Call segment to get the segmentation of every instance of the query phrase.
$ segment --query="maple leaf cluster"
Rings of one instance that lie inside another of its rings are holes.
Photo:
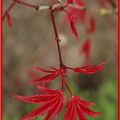
[[[14,95],[15,98],[23,102],[34,104],[43,104],[28,114],[24,116],[21,120],[32,120],[47,113],[47,114],[44,119],[45,120],[51,120],[49,119],[54,118],[54,120],[57,120],[60,113],[65,105],[66,101],[66,98],[64,94],[61,90],[51,90],[46,88],[38,87],[43,93],[44,94],[38,95],[32,95],[26,96]],[[82,120],[87,120],[87,117],[86,119],[85,114],[89,115],[90,116],[96,116],[102,114],[99,112],[95,112],[89,109],[88,107],[96,104],[92,102],[88,102],[83,100],[78,96],[71,96],[67,104],[67,109],[65,114],[64,115],[64,120],[76,120],[78,114],[79,119]]]
[[[29,103],[34,104],[40,104],[40,106],[39,107],[23,117],[21,120],[31,120],[35,119],[35,118],[43,115],[46,114],[44,120],[50,120],[51,118],[55,118],[53,119],[56,120],[58,119],[58,116],[63,109],[65,107],[66,107],[66,111],[64,115],[64,120],[76,120],[78,115],[78,118],[81,120],[87,120],[86,116],[84,115],[95,116],[102,114],[99,112],[95,112],[89,109],[88,107],[94,105],[95,105],[95,103],[82,100],[79,96],[74,96],[67,84],[65,77],[68,74],[67,69],[71,70],[78,73],[85,74],[94,74],[103,69],[105,63],[102,63],[95,66],[91,65],[89,65],[81,67],[72,68],[65,66],[59,69],[55,68],[56,67],[51,67],[51,70],[47,70],[39,67],[33,66],[33,68],[41,72],[44,72],[48,74],[40,78],[33,80],[32,80],[28,83],[36,85],[37,88],[41,91],[42,91],[42,94],[36,95],[22,96],[18,95],[14,95],[15,98],[20,101]],[[56,79],[56,78],[60,76],[63,83],[63,87],[66,86],[66,87],[69,91],[71,95],[71,96],[67,102],[66,97],[64,94],[63,89],[59,90],[53,90],[46,88],[41,84],[44,84]]]
[[[74,68],[67,66],[62,63],[62,60],[60,60],[60,68],[50,67],[49,71],[45,69],[40,67],[33,66],[33,68],[41,72],[44,72],[46,75],[42,77],[35,79],[32,80],[28,83],[34,85],[43,93],[41,93],[37,95],[27,95],[29,96],[14,95],[15,98],[20,101],[29,103],[34,104],[39,104],[38,108],[34,110],[28,114],[24,116],[21,120],[32,120],[40,116],[46,115],[45,116],[44,120],[50,120],[53,118],[54,120],[58,120],[59,113],[60,114],[63,110],[63,108],[67,108],[66,109],[63,120],[76,120],[78,119],[83,120],[87,120],[87,119],[86,115],[93,116],[97,116],[101,114],[100,112],[95,112],[90,109],[89,106],[95,105],[95,103],[82,100],[79,96],[74,95],[69,86],[67,83],[67,77],[70,71],[77,73],[88,75],[94,74],[102,70],[104,67],[105,62],[95,65],[90,64],[90,60],[91,42],[89,35],[95,31],[95,20],[93,16],[89,16],[89,24],[87,28],[86,33],[88,34],[87,38],[83,44],[81,51],[85,53],[86,63],[86,65],[81,67],[74,67]],[[81,22],[86,24],[86,21],[88,13],[85,9],[87,5],[85,1],[79,0],[67,0],[64,4],[63,6],[56,8],[52,10],[51,5],[50,7],[53,23],[54,28],[56,33],[54,17],[52,12],[58,11],[62,11],[66,13],[67,13],[67,15],[72,32],[78,42],[79,38],[77,30],[75,26],[75,22],[76,23],[80,20]],[[6,16],[7,18],[7,22],[10,27],[12,26],[12,22],[11,17],[9,13],[12,7],[17,3],[22,4],[24,5],[35,9],[38,10],[38,6],[29,4],[20,0],[13,0],[13,2],[9,8],[5,13],[3,17],[3,20]],[[55,90],[50,89],[45,87],[45,84],[50,82],[54,80],[59,77],[60,79],[62,84],[61,85],[61,89]],[[64,89],[62,89],[66,87],[70,94],[70,97],[67,99],[64,93]],[[56,40],[58,47],[59,51],[60,50],[58,41],[59,39],[57,35]],[[60,55],[60,51],[59,52],[59,56],[61,57]]]

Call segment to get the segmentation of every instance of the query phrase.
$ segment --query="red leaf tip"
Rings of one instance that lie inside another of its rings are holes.
[[[50,120],[53,116],[53,114],[56,119],[57,119],[57,118],[63,107],[66,100],[66,99],[62,91],[60,90],[51,90],[46,88],[42,89],[44,88],[41,88],[45,93],[38,95],[34,95],[24,96],[14,95],[15,98],[23,102],[26,102],[35,104],[38,103],[36,104],[41,104],[41,106],[40,106],[36,109],[34,110],[30,113],[23,117],[22,120],[29,120],[33,119],[32,120],[47,113],[47,114],[44,120]]]
[[[78,96],[72,96],[69,101],[67,105],[67,110],[64,116],[64,120],[70,120],[68,119],[72,120],[76,119],[77,114],[79,118],[79,119],[83,120],[87,120],[86,116],[84,115],[86,114],[90,116],[97,116],[102,114],[99,112],[95,112],[91,110],[88,108],[87,107],[94,104],[92,103],[94,102],[87,102],[83,100]]]
[[[102,70],[104,68],[104,64],[107,62],[104,62],[95,66],[91,65],[89,65],[82,67],[73,68],[74,73],[75,72],[79,72],[85,74],[93,74],[97,73],[97,72]]]
[[[7,15],[7,23],[9,27],[12,27],[12,20],[10,15],[8,14],[10,13],[5,14]]]

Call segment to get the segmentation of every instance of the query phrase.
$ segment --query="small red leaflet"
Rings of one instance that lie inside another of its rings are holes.
[[[82,46],[81,50],[85,55],[85,57],[86,65],[90,64],[90,58],[91,46],[91,42],[89,38],[87,38],[84,42]]]
[[[100,112],[95,112],[91,110],[88,108],[86,108],[92,105],[96,105],[92,102],[87,102],[83,100],[78,96],[72,96],[68,102],[67,106],[67,110],[64,116],[64,120],[76,120],[77,118],[77,114],[80,120],[86,120],[88,119],[84,116],[86,115],[93,116],[97,116],[101,114]]]
[[[43,72],[48,73],[48,74],[43,77],[30,81],[30,83],[38,84],[42,82],[45,82],[43,83],[48,82],[49,82],[53,80],[59,76],[64,76],[66,73],[65,68],[55,69],[57,68],[51,67],[52,70],[46,70],[42,68],[38,67],[33,66],[35,67],[34,68],[38,70]]]
[[[94,17],[90,17],[88,30],[88,31],[86,32],[91,33],[95,32],[96,22]]]
[[[72,14],[75,19],[74,21],[76,22],[74,23],[79,22],[85,23],[86,22],[86,18],[87,12],[85,10],[77,9],[79,8],[74,8],[70,7],[68,10],[70,14]]]
[[[86,3],[81,0],[67,0],[67,2],[61,10],[62,11],[66,12],[68,17],[69,22],[71,27],[72,32],[76,38],[78,42],[79,40],[79,38],[77,30],[75,26],[75,22],[76,22],[81,19],[84,23],[85,22],[86,16],[86,11],[84,9],[86,5]],[[69,4],[71,4],[74,3],[73,6],[69,6]],[[66,17],[65,20],[62,21],[66,21]]]
[[[99,71],[103,70],[105,62],[102,63],[95,66],[91,65],[89,65],[82,67],[73,68],[74,73],[75,72],[78,72],[84,74],[94,74],[98,72]]]
[[[39,86],[39,90],[40,89],[45,93],[38,95],[32,95],[26,96],[14,95],[13,97],[17,98],[16,99],[21,101],[24,102],[35,104],[40,104],[40,106],[36,109],[31,112],[23,117],[21,120],[32,120],[47,113],[47,114],[44,119],[45,120],[51,120],[49,119],[54,118],[54,120],[57,120],[58,116],[62,109],[65,103],[66,99],[62,91],[60,90],[52,90],[45,88],[40,88]]]
[[[12,27],[12,20],[10,15],[8,14],[10,13],[5,14],[7,15],[7,23],[9,27]]]
[[[68,14],[69,21],[71,28],[72,31],[77,40],[78,42],[79,40],[78,33],[75,26],[74,20],[71,14]]]

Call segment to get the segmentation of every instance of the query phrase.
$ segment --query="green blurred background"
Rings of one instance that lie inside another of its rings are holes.
[[[16,5],[13,9],[10,14],[12,18],[13,25],[11,29],[8,26],[6,20],[3,23],[3,64],[4,68],[3,91],[3,120],[18,120],[37,106],[20,102],[12,98],[12,94],[18,94],[25,95],[36,94],[39,92],[34,86],[26,84],[28,81],[37,76],[41,76],[41,74],[31,69],[33,65],[47,68],[48,70],[49,66],[59,67],[59,63],[56,45],[54,39],[54,35],[49,14],[47,11],[37,12],[28,8],[28,9],[20,5]],[[92,42],[91,63],[93,64],[97,64],[104,61],[107,61],[106,65],[104,70],[94,75],[85,75],[70,73],[68,77],[68,82],[73,92],[80,96],[84,99],[90,101],[96,102],[96,106],[93,107],[93,110],[99,111],[103,112],[101,116],[96,118],[88,118],[88,120],[117,120],[117,89],[118,85],[117,80],[117,36],[118,33],[117,28],[118,23],[117,18],[117,14],[114,13],[114,9],[110,5],[109,9],[113,11],[113,13],[102,16],[95,11],[99,10],[101,8],[100,4],[100,0],[86,0],[88,3],[88,7],[91,11],[91,13],[96,19],[96,31],[91,37]],[[64,14],[60,13],[56,13],[56,18],[58,26],[58,30],[62,41],[61,47],[64,61],[66,65],[71,66],[80,66],[84,65],[84,55],[80,53],[81,46],[85,39],[84,26],[80,22],[76,25],[80,36],[80,40],[81,40],[79,44],[75,41],[68,24],[61,27],[60,24],[63,20]],[[53,2],[53,0],[26,0],[26,2],[41,4],[45,4]],[[59,88],[60,83],[56,80],[47,86],[54,88]],[[8,7],[12,0],[3,0],[3,13],[7,7]],[[39,118],[36,120],[43,120],[43,118]],[[59,119],[62,120],[62,113]],[[68,95],[67,91],[65,95]],[[114,1],[115,3],[118,1]]]

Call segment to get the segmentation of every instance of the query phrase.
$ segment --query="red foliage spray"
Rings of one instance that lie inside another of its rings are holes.
[[[69,21],[71,28],[72,31],[77,40],[79,40],[79,38],[76,27],[75,28],[74,14],[79,11],[73,10],[71,15],[71,11],[69,8],[78,8],[82,11],[86,5],[86,3],[78,0],[68,0],[64,3],[59,1],[55,4],[51,5],[42,5],[44,6],[35,5],[25,2],[21,0],[14,0],[12,4],[10,6],[6,11],[3,17],[3,21],[7,16],[7,21],[10,28],[12,24],[10,15],[9,13],[11,9],[16,4],[20,4],[38,11],[43,10],[48,10],[50,13],[50,15],[52,23],[55,36],[55,39],[58,52],[59,63],[59,68],[52,67],[48,70],[38,67],[34,66],[33,68],[41,72],[47,73],[46,74],[46,75],[37,79],[35,79],[29,82],[30,84],[34,84],[41,92],[42,90],[42,94],[25,96],[15,95],[14,96],[16,99],[21,101],[33,104],[39,104],[39,107],[23,117],[21,120],[32,120],[36,118],[45,114],[46,114],[44,120],[50,120],[54,117],[54,120],[58,120],[58,116],[65,106],[67,108],[63,119],[66,120],[76,120],[77,116],[82,120],[87,120],[86,115],[92,116],[92,117],[102,114],[99,112],[95,112],[91,110],[90,110],[89,106],[95,105],[95,103],[82,100],[79,96],[74,95],[74,94],[69,86],[67,82],[67,77],[69,73],[68,70],[70,70],[77,73],[86,74],[94,74],[100,71],[104,68],[104,63],[99,64],[95,66],[91,64],[87,64],[89,63],[90,51],[90,43],[89,39],[86,40],[83,46],[83,51],[85,52],[86,56],[86,65],[81,67],[75,67],[73,68],[65,65],[63,61],[61,52],[60,43],[59,44],[60,40],[57,30],[54,13],[57,12],[61,11],[66,12],[67,16],[68,14]],[[44,87],[44,84],[48,83],[54,80],[59,77],[61,81],[61,89],[56,90],[52,90]],[[90,18],[90,25],[88,31],[89,32],[94,32],[95,28],[95,22],[94,18]],[[64,93],[64,88],[66,88],[70,94],[70,97],[68,102]]]

